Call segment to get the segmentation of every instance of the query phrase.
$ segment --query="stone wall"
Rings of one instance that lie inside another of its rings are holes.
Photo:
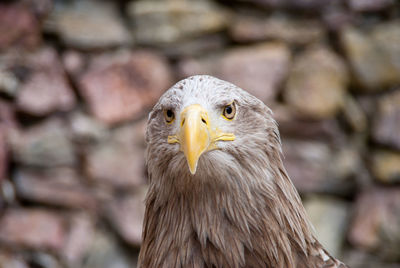
[[[133,1],[21,0],[0,2],[0,267],[126,268],[135,266],[141,241],[141,226],[144,208],[142,203],[146,190],[146,173],[143,160],[146,115],[162,93],[179,79],[194,74],[210,74],[237,84],[261,99],[273,109],[282,135],[286,166],[305,203],[319,238],[332,254],[341,258],[352,267],[400,267],[400,2],[393,0],[233,0],[229,1],[141,0]]]

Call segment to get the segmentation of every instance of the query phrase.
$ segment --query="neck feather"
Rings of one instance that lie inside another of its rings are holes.
[[[204,174],[202,178],[194,178],[189,175],[183,176],[174,176],[170,173],[156,174],[158,179],[152,178],[147,199],[143,241],[140,257],[141,267],[213,267],[282,267],[296,267],[299,258],[304,259],[309,254],[308,249],[315,241],[312,232],[299,196],[284,169],[279,155],[268,159],[275,159],[275,163],[264,163],[266,168],[262,170],[254,170],[227,172],[223,180]]]

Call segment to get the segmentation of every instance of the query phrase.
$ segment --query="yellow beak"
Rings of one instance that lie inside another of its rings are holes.
[[[228,133],[221,133],[215,129],[211,129],[211,123],[207,112],[200,104],[195,104],[186,107],[182,112],[180,118],[180,129],[178,134],[173,136],[168,136],[168,143],[180,143],[180,149],[185,155],[191,174],[195,174],[200,156],[205,152],[217,148],[214,142],[223,140],[230,141],[235,140],[235,135]]]

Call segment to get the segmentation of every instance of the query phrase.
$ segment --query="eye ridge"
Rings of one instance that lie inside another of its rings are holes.
[[[236,111],[236,107],[234,102],[233,102],[229,104],[224,107],[223,112],[222,114],[224,118],[228,120],[232,120],[235,116]]]

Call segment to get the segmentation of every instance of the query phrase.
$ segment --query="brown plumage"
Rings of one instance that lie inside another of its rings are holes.
[[[281,147],[279,133],[271,111],[258,99],[230,83],[208,76],[194,76],[178,82],[162,96],[150,114],[146,136],[147,144],[147,162],[150,185],[146,201],[146,210],[143,233],[143,241],[139,258],[139,267],[283,267],[318,267],[347,267],[328,254],[312,234],[312,228],[298,194],[288,176],[281,159]]]

